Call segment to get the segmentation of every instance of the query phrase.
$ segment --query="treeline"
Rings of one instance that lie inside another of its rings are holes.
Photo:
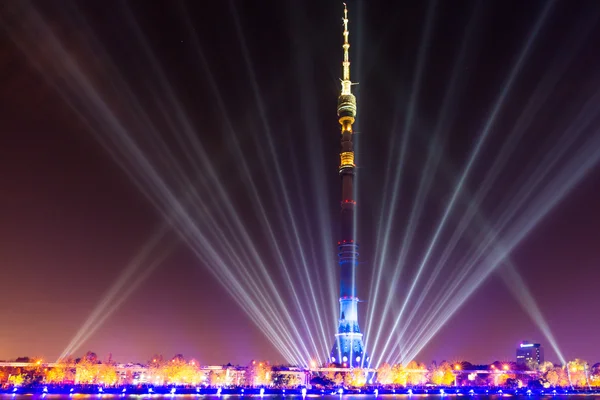
[[[328,388],[335,387],[360,388],[366,385],[377,385],[387,387],[417,387],[427,385],[445,387],[452,386],[507,387],[514,388],[532,386],[541,388],[560,387],[600,387],[600,363],[592,365],[578,358],[563,365],[555,365],[549,362],[521,366],[508,362],[497,362],[487,365],[473,365],[467,362],[444,362],[427,366],[413,361],[404,366],[400,364],[390,365],[385,363],[379,366],[376,371],[360,369],[341,369],[334,365],[328,365],[324,368],[305,371],[273,366],[268,361],[251,361],[248,365],[241,367],[228,366],[212,368],[202,368],[197,360],[189,359],[180,354],[166,360],[160,355],[154,355],[145,365],[117,365],[110,355],[104,360],[100,360],[94,352],[88,352],[80,358],[65,358],[49,365],[38,359],[21,358],[14,362],[26,363],[26,366],[0,367],[0,384],[12,386],[28,386],[40,384],[65,385],[96,385],[108,387],[143,384],[153,386],[267,387],[282,388],[296,388],[308,383],[316,387]]]

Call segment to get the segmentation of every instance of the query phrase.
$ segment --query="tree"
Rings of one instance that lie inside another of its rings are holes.
[[[448,362],[443,362],[439,365],[431,369],[431,376],[430,380],[432,384],[439,386],[449,386],[453,384],[455,378],[452,367]]]
[[[408,373],[402,364],[395,364],[392,368],[392,383],[396,385],[405,386],[407,385],[408,381]]]
[[[389,385],[393,383],[393,377],[392,368],[388,363],[384,363],[380,365],[380,366],[377,370],[377,382],[383,385]]]
[[[155,385],[163,385],[167,380],[167,376],[166,372],[164,359],[162,355],[155,354],[148,362],[149,378],[150,382]]]
[[[76,365],[75,380],[75,384],[95,384],[97,380],[98,371],[97,362],[97,358],[96,354],[88,351],[80,360]]]
[[[542,371],[540,372],[545,373],[553,368],[554,366],[551,362],[547,361],[545,361],[539,365],[539,371]]]
[[[277,387],[284,388],[295,388],[302,385],[303,381],[297,374],[293,373],[273,372],[273,382]]]
[[[74,368],[75,370],[75,365],[74,361],[70,357],[65,359],[59,359],[52,368],[47,368],[45,372],[44,380],[48,383],[56,384],[73,383],[75,379]]]
[[[554,368],[546,372],[545,377],[546,381],[552,386],[554,387],[558,385],[559,383],[559,374]]]
[[[187,362],[181,354],[177,354],[169,363],[163,363],[161,375],[165,376],[166,383],[173,385],[196,385],[200,383],[203,375],[199,369],[197,362],[193,361]]]
[[[25,376],[22,374],[15,374],[17,375],[13,375],[9,376],[8,381],[9,384],[15,386],[22,386],[25,380]]]
[[[253,361],[247,367],[245,379],[248,386],[266,386],[271,384],[272,380],[272,374],[271,367],[268,362],[264,361],[261,362]]]
[[[96,353],[89,351],[83,356],[83,358],[81,359],[89,361],[90,363],[94,364],[98,363],[98,358]]]
[[[558,386],[562,387],[566,387],[570,386],[569,377],[566,368],[558,366],[559,367],[554,367],[546,372],[545,378],[549,385],[554,387]]]
[[[567,364],[571,378],[571,382],[573,386],[582,387],[588,386],[589,383],[587,375],[588,371],[588,364],[586,361],[579,359],[575,359]]]
[[[421,385],[426,382],[426,378],[427,370],[426,366],[423,364],[419,364],[414,361],[410,361],[406,368],[408,371],[407,380],[407,384],[413,386]]]
[[[319,375],[314,377],[310,380],[310,384],[318,388],[321,387],[329,387],[334,385],[334,381],[327,376],[329,375]]]
[[[117,384],[119,379],[115,365],[111,363],[111,364],[105,363],[107,364],[101,364],[97,365],[97,381],[100,385],[113,386]]]
[[[346,386],[353,387],[361,387],[365,385],[366,383],[366,377],[365,373],[363,369],[356,368],[351,371],[351,372],[346,374],[345,379]]]
[[[344,382],[344,376],[340,373],[339,372],[335,374],[334,379],[334,384],[339,387],[340,385],[341,387]]]
[[[526,365],[528,370],[533,371],[537,371],[540,369],[540,365],[536,360],[532,359],[531,359],[527,361]]]

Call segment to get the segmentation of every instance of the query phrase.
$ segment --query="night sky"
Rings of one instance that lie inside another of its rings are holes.
[[[200,2],[158,1],[7,2],[0,7],[2,31],[0,74],[0,360],[29,355],[56,359],[141,248],[157,231],[164,232],[128,282],[147,276],[74,352],[77,356],[88,350],[123,361],[146,361],[154,354],[193,356],[205,364],[245,363],[254,358],[286,361],[213,272],[228,268],[197,256],[185,235],[164,221],[178,212],[172,203],[157,202],[157,186],[121,144],[124,137],[132,137],[179,200],[197,217],[196,224],[208,239],[196,242],[202,252],[215,242],[218,254],[224,254],[223,241],[257,251],[295,322],[301,325],[281,266],[293,269],[292,281],[307,284],[298,268],[300,248],[310,254],[306,274],[321,285],[316,302],[300,290],[305,312],[322,311],[327,336],[333,341],[336,311],[331,302],[339,288],[325,285],[327,267],[334,270],[339,191],[337,172],[339,136],[336,108],[341,73],[342,3],[337,1]],[[358,233],[362,258],[358,275],[361,329],[365,330],[372,285],[382,211],[392,221],[378,305],[389,291],[394,296],[389,314],[375,310],[371,330],[381,321],[386,337],[463,170],[489,118],[495,117],[431,258],[439,258],[475,192],[483,186],[497,156],[519,126],[519,133],[478,209],[490,224],[496,225],[523,188],[532,187],[531,195],[503,226],[496,244],[512,240],[519,226],[560,191],[578,167],[598,158],[600,110],[600,2],[566,1],[467,1],[409,2],[349,1],[352,76],[357,97]],[[600,167],[593,161],[569,191],[514,248],[510,258],[535,299],[566,359],[600,360],[598,307],[600,212]],[[540,341],[550,361],[559,359],[510,286],[514,283],[502,264],[483,282],[416,357],[420,361],[465,359],[476,363],[511,359],[520,340]],[[473,222],[458,241],[421,305],[425,311],[444,284],[457,275],[485,229]],[[435,166],[399,284],[388,287],[429,154]],[[496,115],[492,111],[542,13],[547,12]],[[274,253],[272,239],[265,233],[256,199],[261,203],[283,249],[283,264]],[[250,238],[232,226],[219,238],[207,220],[214,215],[219,226],[236,219]],[[420,295],[434,267],[428,262],[414,295]],[[400,165],[403,176],[393,201],[391,178]],[[210,198],[221,190],[231,199],[232,210]],[[539,187],[526,183],[540,165],[545,173]],[[197,139],[206,153],[180,142],[181,137]],[[419,311],[412,323],[416,328],[428,314]],[[453,75],[456,79],[452,94],[444,100]],[[299,224],[298,237],[293,236],[292,216]],[[257,185],[255,194],[249,189],[249,175]],[[233,278],[246,282],[239,270]]]

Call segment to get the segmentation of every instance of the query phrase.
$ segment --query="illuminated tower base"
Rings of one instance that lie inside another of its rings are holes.
[[[337,331],[333,347],[330,356],[330,362],[338,364],[344,367],[360,367],[367,366],[370,360],[365,351],[363,340],[363,335],[360,331],[358,321],[357,308],[359,300],[356,296],[340,297],[340,317]],[[347,247],[353,246],[356,250],[357,245],[352,244],[342,246]]]

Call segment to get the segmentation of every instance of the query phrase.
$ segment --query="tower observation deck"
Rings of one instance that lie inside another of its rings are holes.
[[[343,34],[343,71],[341,85],[341,93],[338,99],[337,113],[339,122],[341,126],[341,144],[339,172],[341,180],[341,211],[340,240],[338,244],[338,260],[340,268],[340,312],[338,328],[329,361],[344,367],[360,367],[365,365],[370,361],[364,349],[363,337],[358,324],[358,299],[356,291],[356,270],[358,266],[358,245],[356,241],[354,223],[356,202],[354,196],[353,186],[355,171],[353,140],[353,125],[357,111],[356,99],[351,90],[349,51],[349,38],[347,9],[344,3]]]

